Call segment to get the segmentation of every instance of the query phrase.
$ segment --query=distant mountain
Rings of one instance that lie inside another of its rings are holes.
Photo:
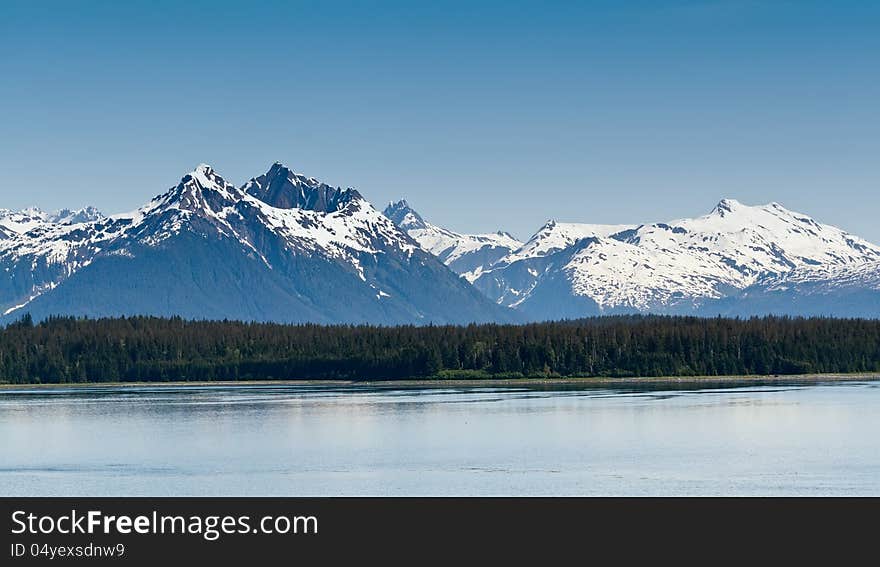
[[[87,207],[79,210],[63,209],[53,212],[46,212],[36,208],[30,208],[19,211],[12,211],[8,209],[0,209],[0,233],[24,233],[32,229],[54,224],[75,224],[93,221],[101,219],[105,216],[94,207]]]
[[[501,231],[489,234],[462,234],[427,223],[405,200],[389,203],[385,210],[384,214],[416,241],[425,250],[436,256],[451,269],[470,281],[477,277],[481,269],[494,263],[522,245],[517,239],[508,233]]]
[[[0,239],[0,267],[9,275],[0,282],[0,312],[7,321],[29,311],[36,319],[55,314],[98,316],[146,314],[179,315],[189,318],[297,322],[395,324],[455,323],[513,320],[513,312],[493,304],[372,207],[356,190],[332,187],[275,163],[268,172],[237,188],[204,164],[182,178],[179,184],[132,213],[103,217],[91,209],[47,215],[34,211],[8,214],[0,220],[6,238]]]
[[[861,318],[880,318],[880,262],[871,262],[836,266],[821,266],[801,268],[780,274],[769,275],[743,290],[728,297],[708,303],[700,310],[706,314],[748,316],[768,314],[782,314],[794,316],[829,316]]]
[[[473,284],[499,304],[518,309],[531,319],[569,318],[600,314],[634,312],[745,315],[765,313],[880,317],[880,296],[877,284],[880,247],[828,225],[821,224],[806,215],[788,210],[776,203],[763,206],[747,206],[729,198],[721,201],[709,214],[698,218],[635,226],[597,225],[549,222],[519,249],[481,269]]]
[[[431,224],[404,201],[393,202],[380,214],[357,190],[335,187],[277,164],[238,187],[202,164],[175,186],[132,213],[105,216],[92,207],[48,213],[37,209],[0,212],[0,323],[29,312],[38,319],[57,314],[92,316],[141,315],[178,315],[188,318],[291,322],[409,324],[544,320],[622,313],[651,313],[742,316],[771,314],[880,317],[880,247],[776,203],[753,207],[725,198],[704,217],[630,226],[548,222],[524,243],[506,233],[462,234]]]

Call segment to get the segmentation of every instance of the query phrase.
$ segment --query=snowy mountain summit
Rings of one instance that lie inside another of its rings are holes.
[[[537,317],[565,317],[618,312],[699,313],[707,314],[751,312],[741,308],[773,278],[816,272],[817,268],[860,269],[880,261],[880,248],[832,226],[821,224],[804,214],[789,211],[777,203],[750,207],[732,199],[723,199],[706,216],[629,227],[548,223],[520,249],[483,270],[474,284],[499,303],[519,308]],[[811,312],[803,306],[794,309],[781,298],[778,306],[768,306],[767,312]]]
[[[0,266],[7,275],[0,283],[0,313],[8,320],[29,311],[36,319],[51,315],[117,316],[142,314],[204,318],[294,322],[404,324],[513,320],[510,311],[497,306],[448,269],[366,201],[356,190],[333,187],[274,163],[267,172],[237,187],[204,163],[182,177],[179,183],[133,212],[106,217],[88,212],[70,212],[50,217],[33,212],[6,215],[12,220],[0,225]]]

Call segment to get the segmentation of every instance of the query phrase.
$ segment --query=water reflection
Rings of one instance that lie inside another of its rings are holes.
[[[29,389],[0,391],[0,495],[163,494],[365,495],[648,494],[880,494],[880,444],[873,433],[880,424],[880,393],[875,382],[792,384],[706,385],[689,384],[586,388],[573,385],[499,388],[286,385]]]

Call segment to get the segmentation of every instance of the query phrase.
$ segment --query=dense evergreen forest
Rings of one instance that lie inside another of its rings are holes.
[[[101,319],[52,318],[37,325],[28,315],[0,330],[0,381],[12,383],[46,383],[150,381],[344,379],[368,380],[418,378],[593,376],[621,377],[872,372],[880,371],[880,321],[824,318],[800,319],[772,317],[740,319],[637,316],[612,317],[523,325],[413,326],[392,327],[293,325],[215,321],[192,321],[144,317]]]

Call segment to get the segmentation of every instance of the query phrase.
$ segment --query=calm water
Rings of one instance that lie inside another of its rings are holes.
[[[880,495],[880,383],[863,382],[800,386],[765,386],[707,390],[640,391],[607,389],[401,389],[306,387],[301,386],[117,388],[0,391],[0,495]]]

